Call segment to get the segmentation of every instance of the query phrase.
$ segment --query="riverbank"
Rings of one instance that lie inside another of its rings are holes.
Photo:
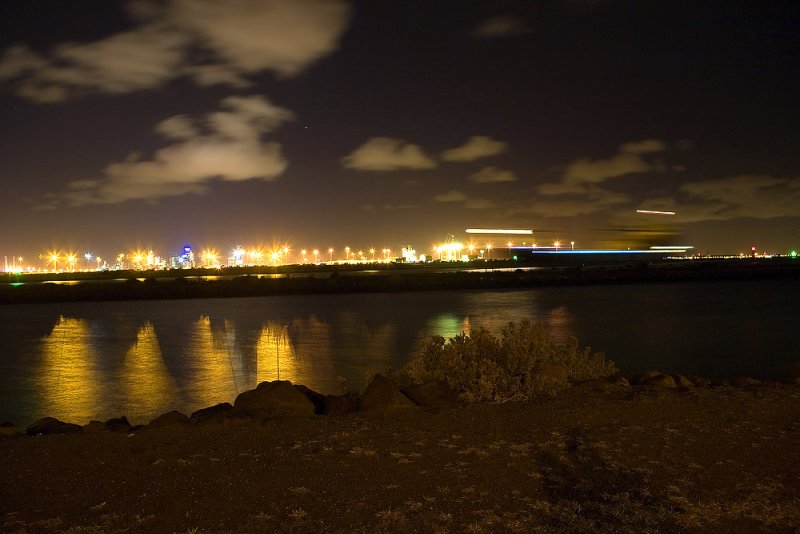
[[[535,267],[527,264],[507,261],[489,262],[474,262],[468,265],[436,264],[414,266],[390,265],[377,269],[348,266],[292,266],[261,271],[256,269],[200,270],[185,273],[181,271],[125,271],[105,273],[65,273],[57,275],[5,275],[0,284],[0,304],[81,301],[142,300],[208,298],[282,295],[370,293],[470,289],[498,289],[535,287],[616,284],[773,279],[800,280],[800,261],[789,258],[757,259],[705,260],[688,260],[620,265],[575,265],[567,267]]]
[[[791,531],[800,525],[800,463],[800,386],[768,384],[667,387],[650,378],[647,385],[629,386],[622,382],[595,381],[566,388],[555,397],[497,404],[473,403],[358,412],[339,416],[249,417],[211,417],[191,423],[153,425],[137,430],[111,425],[69,434],[0,439],[4,460],[0,469],[0,524],[4,532],[271,532],[511,532],[594,531],[600,532],[683,531]]]

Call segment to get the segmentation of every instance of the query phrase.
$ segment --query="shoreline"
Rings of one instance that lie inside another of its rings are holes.
[[[543,267],[528,271],[532,266],[520,263],[501,262],[478,269],[462,270],[450,267],[442,270],[428,266],[410,269],[394,266],[380,270],[330,269],[271,270],[267,272],[225,271],[229,279],[188,279],[180,272],[149,272],[101,273],[104,277],[94,278],[88,276],[73,284],[37,281],[20,282],[24,277],[14,278],[6,275],[0,287],[0,305],[29,303],[218,298],[255,296],[410,292],[417,291],[524,288],[621,284],[708,282],[756,280],[800,280],[800,261],[776,257],[773,261],[728,260],[714,261],[688,260],[676,263]],[[218,276],[220,271],[197,271],[193,276]],[[113,283],[107,279],[112,275],[126,280]]]
[[[671,387],[655,374],[632,386],[618,380],[595,380],[565,388],[555,396],[503,403],[444,403],[437,406],[402,405],[383,394],[383,407],[329,416],[267,414],[251,403],[251,417],[229,412],[240,402],[190,423],[175,416],[133,431],[118,419],[68,434],[0,438],[4,458],[0,488],[0,527],[3,531],[160,532],[404,532],[579,531],[790,530],[800,525],[800,466],[795,459],[800,443],[800,387],[775,383]]]

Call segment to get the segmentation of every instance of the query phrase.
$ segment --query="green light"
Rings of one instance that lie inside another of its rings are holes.
[[[790,253],[790,256],[794,258],[796,258],[798,256],[798,252],[796,250],[792,250]]]
[[[515,254],[513,257],[514,262],[515,261],[519,260],[518,259],[518,258]]]

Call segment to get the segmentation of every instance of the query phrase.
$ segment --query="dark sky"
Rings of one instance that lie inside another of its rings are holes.
[[[292,248],[396,248],[409,243],[422,251],[451,234],[463,239],[467,227],[532,228],[538,243],[573,240],[580,247],[633,246],[651,230],[676,232],[674,239],[712,253],[737,253],[752,246],[783,253],[800,245],[800,4],[796,1],[530,0],[526,1],[304,0],[173,0],[153,2],[6,0],[0,4],[0,175],[3,187],[1,255],[34,257],[52,248],[110,256],[148,245],[164,256],[176,254],[184,244],[228,251],[235,245],[289,243]],[[636,209],[675,210],[676,216],[638,215]]]

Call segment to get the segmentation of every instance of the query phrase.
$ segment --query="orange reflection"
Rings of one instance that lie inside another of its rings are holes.
[[[139,328],[135,341],[126,353],[123,369],[120,378],[120,387],[125,400],[125,410],[131,421],[147,421],[166,411],[181,408],[182,404],[177,387],[164,362],[161,349],[153,325],[149,321]]]
[[[85,423],[103,411],[101,404],[103,399],[100,373],[97,367],[97,355],[91,343],[91,334],[89,322],[82,319],[66,318],[61,316],[53,328],[52,332],[42,339],[42,364],[39,374],[39,390],[42,400],[41,413],[67,421]]]
[[[256,346],[256,382],[281,379],[291,381],[296,384],[302,384],[318,391],[331,392],[337,390],[331,385],[335,376],[331,350],[330,327],[313,316],[306,319],[295,319],[290,325],[270,322],[262,327]]]
[[[211,319],[207,316],[201,316],[194,324],[187,336],[187,348],[186,361],[194,365],[190,372],[191,379],[186,388],[189,395],[189,404],[193,406],[205,406],[225,401],[233,402],[238,393],[249,388],[242,367],[242,358],[237,346],[235,327],[231,322],[225,321],[223,329],[212,330]]]
[[[257,383],[275,380],[289,380],[295,383],[301,383],[298,374],[298,359],[289,336],[287,325],[270,322],[262,327],[256,346],[257,369],[256,374]]]

